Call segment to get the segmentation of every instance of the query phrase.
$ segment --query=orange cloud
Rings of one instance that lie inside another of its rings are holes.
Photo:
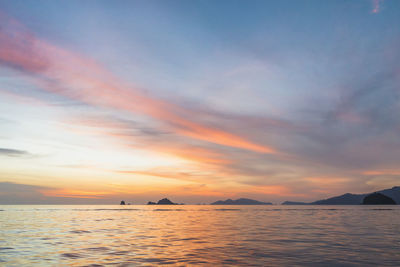
[[[122,170],[118,171],[119,173],[136,175],[141,176],[149,176],[180,180],[185,181],[200,182],[204,183],[208,180],[210,183],[211,178],[209,174],[202,174],[201,172],[191,171],[178,171],[175,169],[161,168],[154,168],[156,169],[146,170],[142,170],[138,171],[132,170]]]
[[[182,159],[205,164],[231,164],[230,160],[226,159],[224,155],[209,149],[187,144],[178,143],[177,141],[170,140],[166,142],[158,143],[136,135],[132,136],[129,131],[135,129],[127,122],[109,119],[102,117],[90,117],[70,118],[64,122],[68,123],[65,129],[74,132],[108,136],[117,137],[117,141],[125,141],[130,149],[131,147],[138,148],[143,147],[148,150],[154,151],[159,153],[171,155]],[[141,138],[138,146],[129,144],[133,139],[137,140]],[[82,129],[71,126],[72,125],[78,125],[87,126],[91,128]]]
[[[207,164],[212,164],[225,165],[231,163],[231,161],[227,159],[223,158],[223,155],[209,150],[198,147],[188,145],[183,147],[175,146],[164,146],[154,147],[154,149],[162,153],[170,154],[178,157],[183,159],[197,162]]]
[[[72,52],[53,45],[43,40],[37,38],[28,30],[16,21],[9,18],[3,14],[0,18],[2,25],[0,29],[0,62],[12,67],[35,75],[37,85],[46,90],[92,105],[112,108],[149,116],[165,123],[169,128],[174,129],[175,133],[195,139],[217,144],[263,153],[277,153],[274,149],[270,147],[253,143],[247,139],[226,131],[187,119],[184,114],[190,113],[177,105],[144,94],[138,89],[128,85],[118,79],[95,61]]]
[[[191,196],[195,195],[200,196],[207,196],[222,197],[226,194],[219,190],[213,189],[208,186],[204,184],[187,184],[189,185],[185,185],[174,187],[173,187],[163,190],[168,194],[179,196]]]
[[[371,176],[388,175],[400,175],[400,170],[371,170],[369,171],[365,171],[361,173],[364,175]]]
[[[265,185],[263,186],[252,186],[249,191],[250,193],[254,193],[270,195],[283,196],[294,196],[297,194],[293,194],[290,189],[285,186],[281,185]]]
[[[175,197],[180,196],[216,196],[221,197],[225,195],[221,190],[213,189],[205,184],[192,183],[194,184],[189,184],[177,186],[171,186],[163,185],[165,186],[155,185],[150,187],[141,185],[129,186],[110,186],[110,191],[106,192],[102,191],[86,191],[66,188],[42,190],[39,191],[45,196],[52,197],[79,198],[95,199],[110,198],[119,198],[122,196],[128,197],[137,196],[147,196],[156,194],[171,195]]]
[[[67,189],[56,189],[54,190],[40,190],[40,194],[41,193],[46,196],[55,197],[79,198],[90,198],[99,199],[111,194],[110,192],[104,192],[90,191],[86,191]]]

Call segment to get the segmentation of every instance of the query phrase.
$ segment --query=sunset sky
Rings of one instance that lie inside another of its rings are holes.
[[[138,204],[167,197],[177,202],[206,203],[220,199],[245,197],[277,203],[286,200],[309,201],[345,193],[363,193],[400,185],[400,1],[391,0],[325,1],[225,1],[221,0],[175,1],[38,1],[0,0],[0,203],[118,203],[121,199]]]

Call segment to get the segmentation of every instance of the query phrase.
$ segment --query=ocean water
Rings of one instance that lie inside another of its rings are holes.
[[[0,266],[134,266],[175,265],[180,266],[193,265],[274,266],[400,266],[400,206],[210,206],[206,205],[160,206],[80,206],[41,205],[35,206],[5,206],[0,206]]]

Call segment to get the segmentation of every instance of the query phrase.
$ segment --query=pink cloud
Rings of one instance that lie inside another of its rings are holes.
[[[189,119],[182,115],[191,112],[174,104],[143,93],[136,88],[124,82],[116,77],[97,62],[91,59],[49,43],[37,37],[22,25],[4,14],[0,14],[0,19],[2,26],[0,30],[0,63],[28,73],[34,75],[36,84],[45,90],[95,106],[111,108],[148,116],[163,122],[177,134],[195,139],[230,147],[234,147],[261,153],[278,153],[271,147],[258,144],[236,134]]]
[[[383,0],[373,0],[373,6],[372,13],[379,13],[381,9],[381,5],[383,2]]]

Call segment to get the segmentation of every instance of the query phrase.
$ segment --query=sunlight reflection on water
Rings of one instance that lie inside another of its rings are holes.
[[[183,206],[53,206],[1,206],[0,221],[0,265],[11,266],[53,265],[94,266],[115,264],[120,265],[160,265],[164,264],[183,265],[299,265],[340,266],[363,265],[389,265],[396,266],[400,260],[400,206],[387,207],[367,206],[203,206]]]

